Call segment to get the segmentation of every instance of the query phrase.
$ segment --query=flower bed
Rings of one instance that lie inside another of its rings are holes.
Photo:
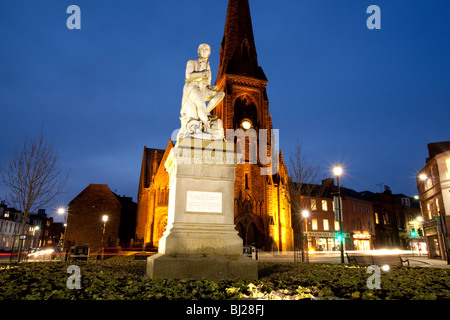
[[[450,270],[429,268],[407,268],[393,267],[389,273],[381,273],[381,289],[368,289],[366,280],[372,275],[366,272],[368,268],[345,265],[323,264],[283,263],[259,262],[259,279],[252,281],[240,281],[222,280],[214,281],[185,279],[181,280],[149,279],[145,276],[146,261],[90,261],[88,262],[62,262],[28,263],[2,265],[0,271],[0,299],[23,299],[27,300],[38,299],[95,300],[99,299],[110,300],[185,299],[207,299],[224,300],[248,298],[279,299],[429,299],[450,299]],[[81,274],[81,289],[68,289],[66,283],[70,275],[66,271],[70,264],[79,265]]]

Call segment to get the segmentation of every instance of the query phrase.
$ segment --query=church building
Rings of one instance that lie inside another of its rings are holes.
[[[285,251],[293,250],[293,231],[291,225],[291,208],[288,189],[289,177],[278,142],[277,132],[273,129],[266,89],[268,81],[263,70],[258,63],[248,0],[229,0],[223,37],[220,49],[220,62],[216,84],[219,89],[225,92],[224,100],[211,112],[222,120],[226,139],[235,142],[235,151],[243,154],[243,161],[236,166],[234,199],[236,228],[245,245],[253,245],[262,250]],[[175,144],[170,140],[165,150],[144,147],[138,195],[138,204],[136,225],[136,241],[146,247],[158,247],[158,242],[165,230],[167,220],[169,189],[169,176],[164,166],[167,156]]]

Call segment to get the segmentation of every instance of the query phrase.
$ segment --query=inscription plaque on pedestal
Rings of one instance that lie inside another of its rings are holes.
[[[195,212],[216,213],[222,213],[222,192],[211,192],[191,191],[187,191],[186,206],[186,212]]]

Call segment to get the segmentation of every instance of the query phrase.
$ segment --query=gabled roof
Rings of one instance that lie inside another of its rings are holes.
[[[447,151],[450,151],[450,141],[445,141],[443,142],[430,143],[427,145],[429,156],[430,157],[426,159],[427,162],[431,159],[435,157],[437,155],[441,153],[443,153]]]
[[[97,197],[102,199],[107,200],[117,201],[118,205],[121,205],[115,194],[114,194],[106,184],[89,184],[83,191],[78,194],[75,198],[70,201],[69,205],[70,205],[79,200],[80,200],[84,202],[88,201],[85,199],[88,199],[92,201],[97,201]],[[84,199],[83,200],[84,197],[88,197]],[[95,197],[92,196],[95,195]]]
[[[147,188],[151,186],[152,180],[158,169],[166,153],[172,149],[174,145],[171,139],[170,139],[167,145],[166,149],[162,149],[148,148],[144,145],[143,157],[141,169],[140,188]]]
[[[301,196],[302,195],[313,197],[326,198],[331,198],[335,195],[337,195],[338,187],[334,183],[332,178],[322,180],[322,184],[302,184],[300,192]],[[352,189],[346,188],[341,186],[340,190],[342,198],[348,198],[355,199],[363,201],[368,201],[362,194],[361,192],[358,192]],[[293,182],[293,183],[298,185],[298,183]]]
[[[144,185],[147,189],[149,187],[152,181],[152,177],[154,173],[156,173],[158,167],[164,154],[165,150],[161,149],[150,148],[144,147],[144,151],[142,169],[140,170],[144,170]]]

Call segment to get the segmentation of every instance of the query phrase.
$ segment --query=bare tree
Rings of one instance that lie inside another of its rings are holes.
[[[38,209],[49,204],[57,195],[61,194],[69,174],[63,175],[57,166],[57,153],[51,144],[45,141],[45,137],[42,128],[40,136],[36,138],[26,139],[22,148],[17,148],[11,161],[6,169],[1,168],[0,171],[3,182],[9,189],[8,201],[19,210],[22,216],[21,234],[25,234],[26,224],[30,214],[34,212]],[[22,249],[22,240],[19,243],[19,261]]]
[[[302,251],[302,257],[304,260],[304,252],[303,248],[304,244],[303,233],[303,220],[301,215],[302,211],[308,209],[305,201],[305,197],[312,196],[320,196],[324,190],[321,183],[322,177],[321,166],[310,163],[302,152],[301,144],[297,141],[294,151],[289,158],[289,175],[292,179],[289,187],[290,189],[290,195],[292,212],[291,217],[292,226],[294,230],[294,235],[297,235],[296,247]]]

